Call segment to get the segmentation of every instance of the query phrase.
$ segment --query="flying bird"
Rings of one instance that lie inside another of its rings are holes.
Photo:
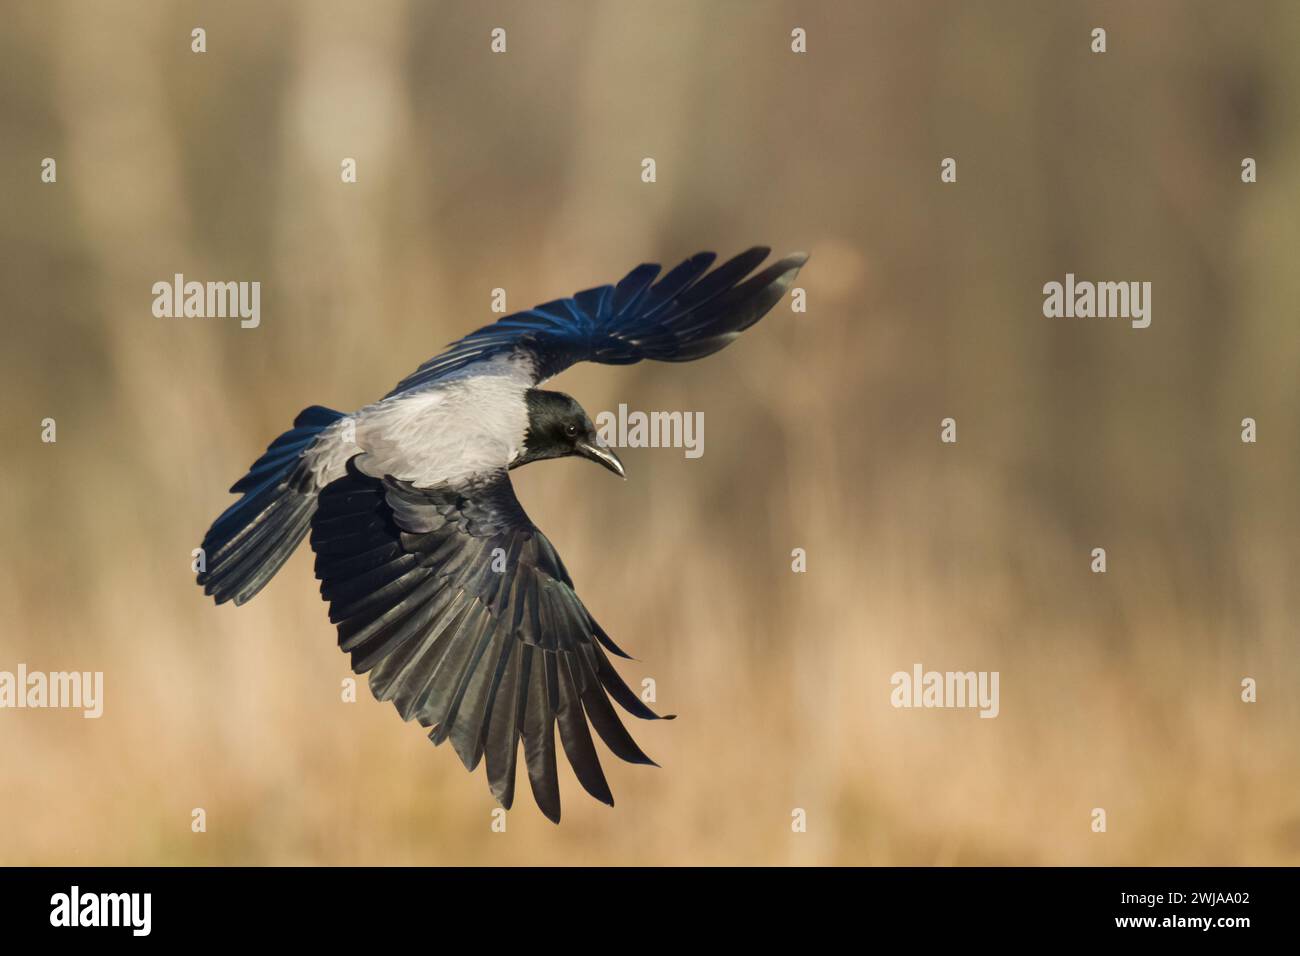
[[[579,455],[625,477],[619,457],[600,442],[590,417],[573,397],[537,386],[577,362],[691,361],[719,351],[767,313],[784,296],[807,257],[794,253],[751,275],[770,251],[757,246],[713,269],[714,253],[695,254],[659,278],[659,265],[641,264],[620,281],[507,316],[458,340],[410,374],[382,399],[349,414],[318,406],[307,407],[230,490],[242,496],[214,521],[203,541],[204,567],[196,580],[217,603],[248,601],[262,589],[309,532],[322,596],[355,673],[366,673],[375,698],[393,702],[403,720],[418,719],[436,745],[448,741],[471,772],[484,760],[491,794],[507,809],[512,805],[520,738],[534,799],[550,821],[561,819],[555,731],[582,787],[600,802],[614,804],[588,725],[618,758],[653,765],[620,721],[609,699],[637,718],[660,719],[620,678],[606,653],[628,658],[587,611],[553,545],[529,519],[513,490],[508,471],[535,461]]]

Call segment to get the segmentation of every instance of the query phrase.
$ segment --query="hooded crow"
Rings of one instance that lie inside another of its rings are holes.
[[[376,699],[392,701],[404,720],[417,719],[436,745],[447,740],[471,772],[484,759],[491,793],[507,810],[512,804],[520,737],[529,781],[539,809],[552,821],[560,820],[555,731],[582,787],[597,800],[614,804],[588,725],[614,754],[627,762],[653,764],[624,728],[609,699],[640,719],[659,719],[619,677],[605,652],[627,658],[577,598],[572,580],[548,538],[530,522],[512,488],[508,470],[539,460],[580,455],[623,477],[621,460],[600,442],[590,417],[571,396],[536,386],[581,360],[622,366],[644,360],[687,362],[719,351],[770,310],[788,289],[807,256],[792,254],[751,275],[770,253],[760,246],[711,269],[714,253],[697,253],[659,278],[659,265],[641,264],[620,281],[517,313],[470,333],[418,368],[384,398],[350,415],[315,405],[304,410],[230,491],[243,495],[213,523],[202,544],[205,564],[196,581],[218,602],[246,603],[265,586],[309,531],[322,596],[355,673],[367,673]]]

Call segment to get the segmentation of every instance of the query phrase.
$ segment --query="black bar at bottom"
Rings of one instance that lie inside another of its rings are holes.
[[[1297,887],[1296,870],[1208,868],[1063,869],[641,869],[13,868],[0,871],[0,916],[7,941],[38,935],[52,941],[75,934],[79,943],[152,939],[212,943],[290,939],[296,942],[411,942],[426,937],[429,944],[455,942],[461,931],[487,934],[496,943],[518,936],[589,948],[601,938],[618,947],[613,938],[586,935],[606,922],[613,931],[660,934],[678,928],[696,934],[759,938],[781,925],[865,934],[901,932],[927,943],[947,938],[990,941],[1041,938],[1041,934],[1181,941],[1197,936],[1228,944],[1256,931],[1284,931]]]

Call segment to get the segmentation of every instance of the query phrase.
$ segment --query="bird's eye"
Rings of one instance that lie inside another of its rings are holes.
[[[570,437],[576,437],[578,430],[576,424],[570,423],[565,428],[566,435]]]

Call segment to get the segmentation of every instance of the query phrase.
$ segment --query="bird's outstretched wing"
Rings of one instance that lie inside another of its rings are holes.
[[[770,249],[755,246],[709,272],[716,255],[710,251],[693,255],[656,281],[661,267],[655,263],[638,266],[616,285],[606,285],[507,316],[460,339],[400,382],[390,395],[428,385],[479,362],[505,356],[521,359],[521,366],[536,384],[581,361],[626,365],[643,360],[690,361],[719,351],[766,314],[785,293],[808,256],[796,252],[745,278],[768,257]]]
[[[503,470],[462,487],[419,488],[392,478],[364,475],[355,458],[347,464],[347,474],[322,490],[310,533],[321,590],[355,673],[367,673],[375,697],[393,702],[404,720],[418,719],[436,745],[447,739],[470,771],[485,757],[491,793],[508,809],[513,800],[518,742],[522,738],[528,776],[539,808],[554,822],[561,817],[554,730],[582,786],[596,799],[614,804],[588,728],[588,720],[613,754],[631,763],[653,763],[630,737],[610,703],[609,696],[637,718],[658,718],[617,675],[604,650],[626,657],[584,608],[556,551],[524,513]]]

